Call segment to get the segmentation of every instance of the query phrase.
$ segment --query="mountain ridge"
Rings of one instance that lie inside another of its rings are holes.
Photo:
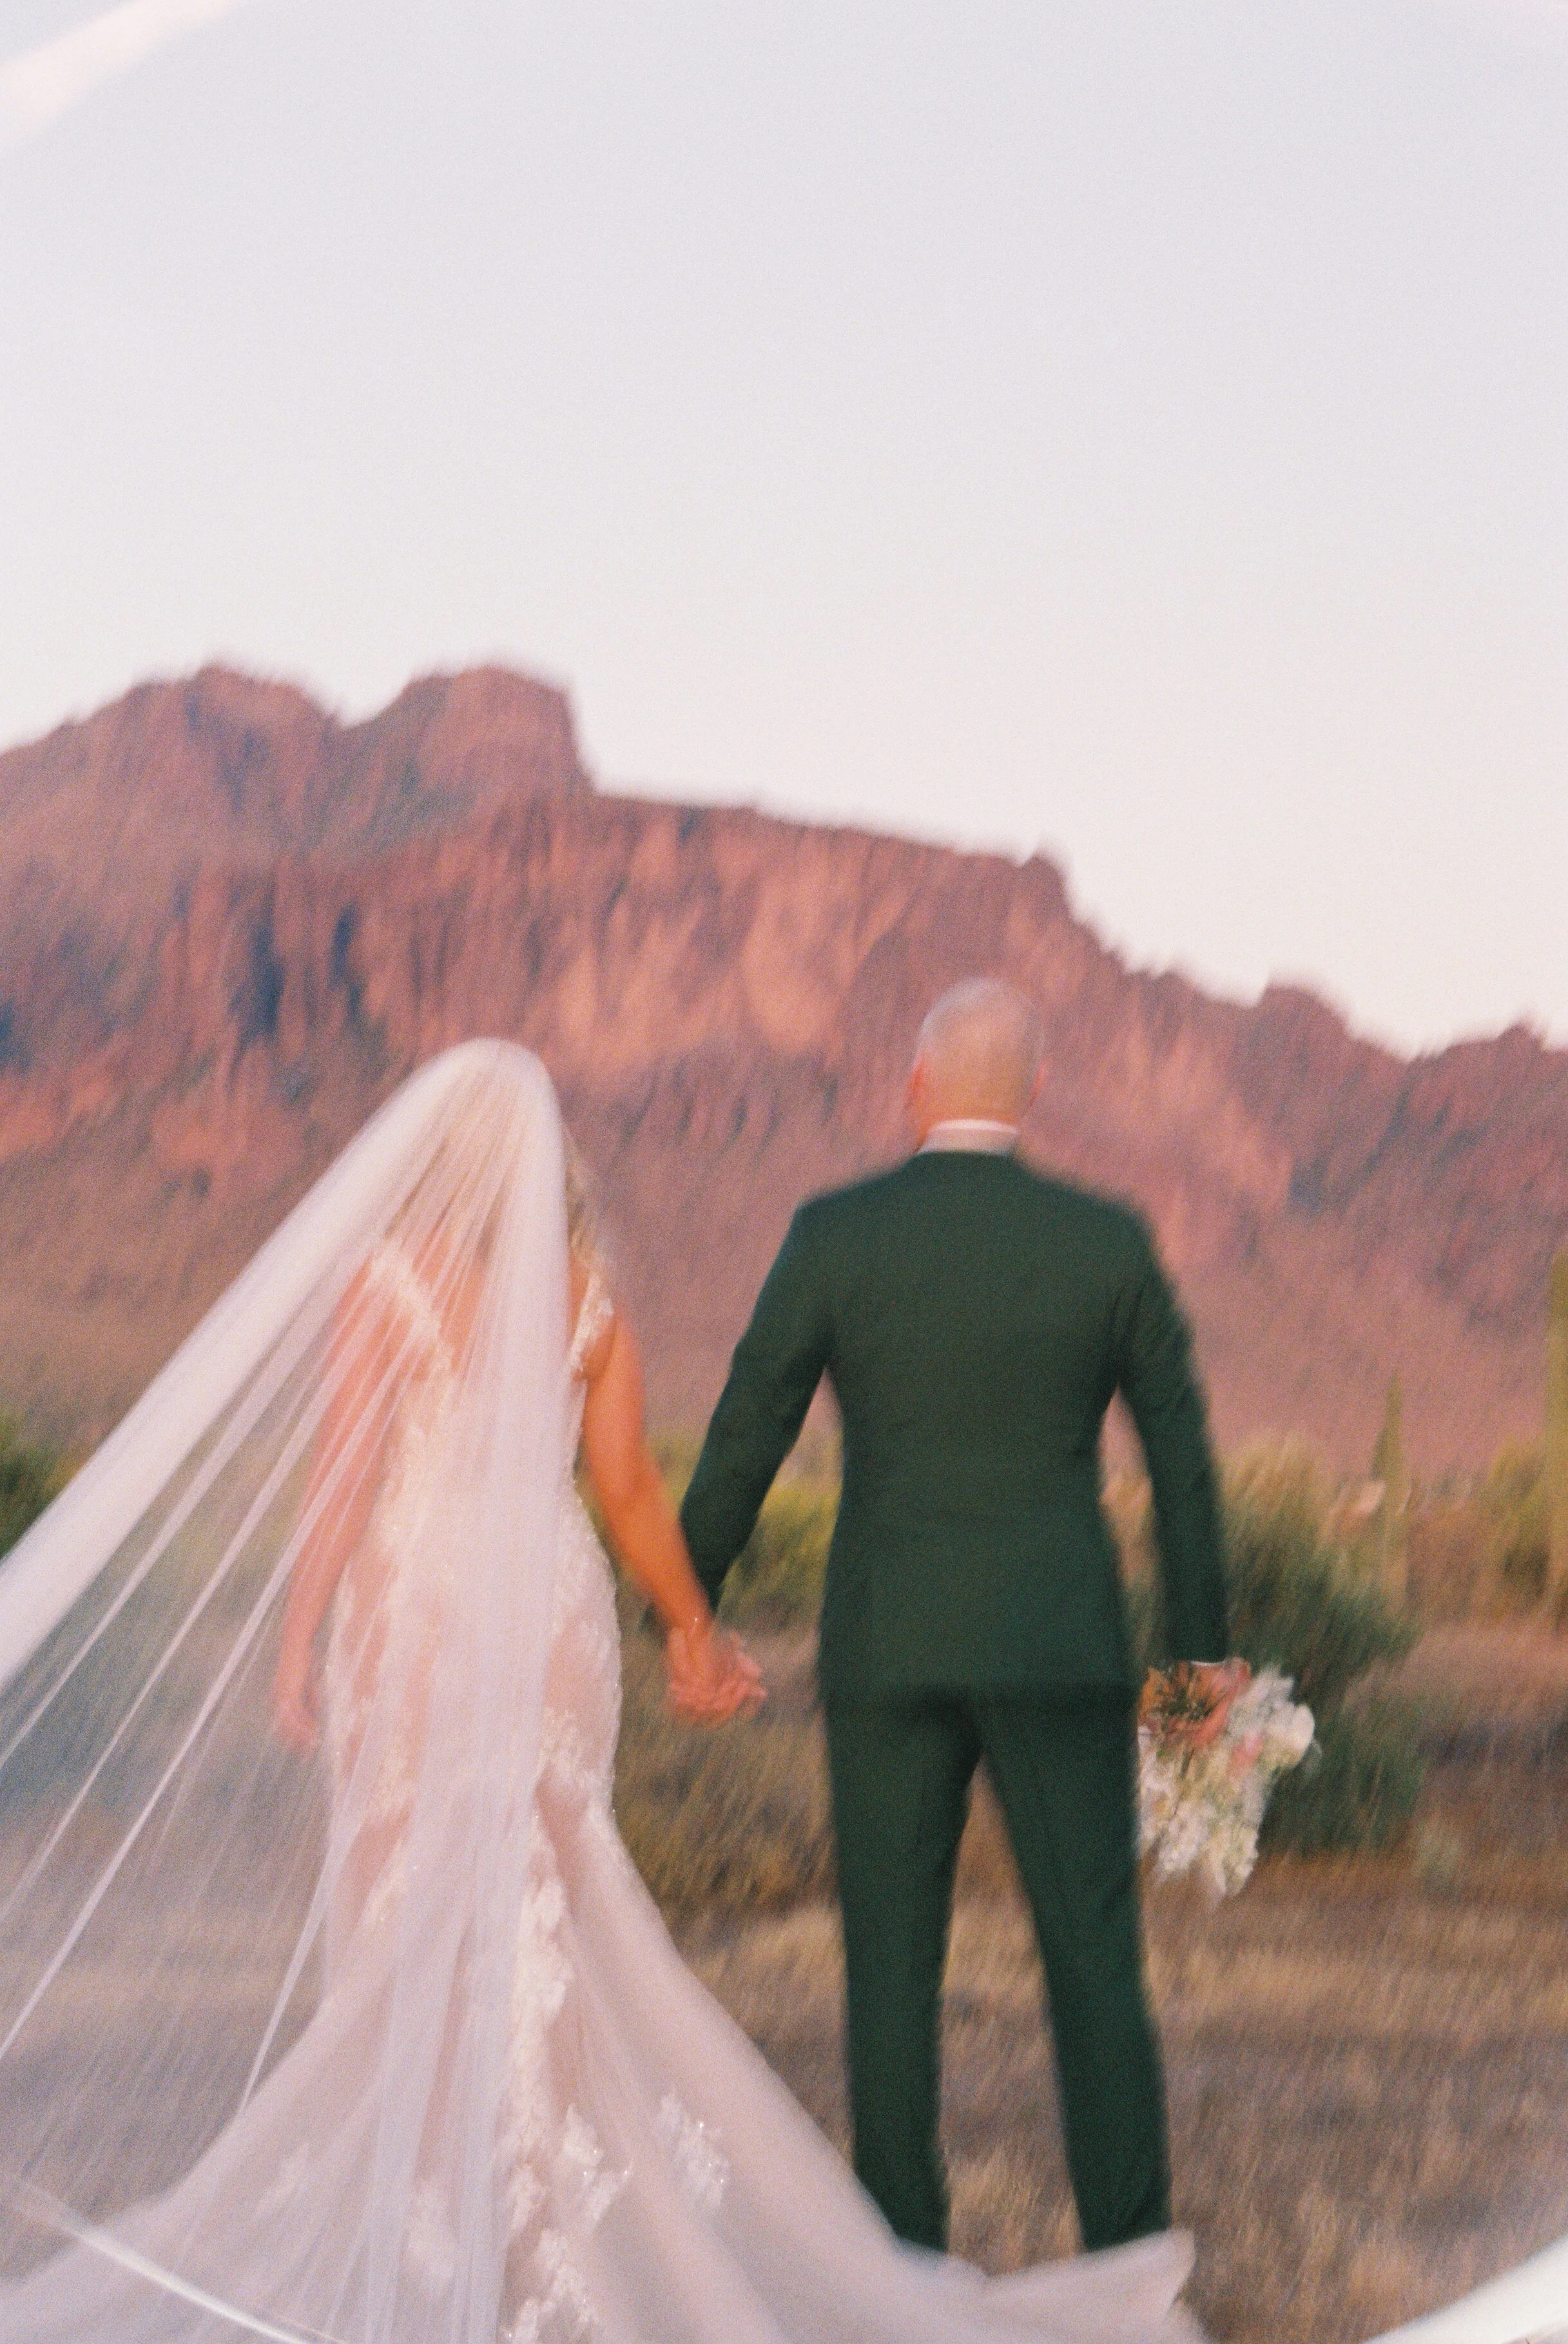
[[[1074,913],[1058,868],[733,807],[688,806],[602,791],[585,770],[564,692],[495,667],[416,680],[376,715],[345,725],[303,692],[220,668],[151,685],[0,758],[0,1265],[13,1305],[0,1400],[79,1439],[103,1430],[268,1228],[397,1080],[445,1043],[494,1030],[539,1050],[603,1189],[622,1278],[644,1339],[656,1410],[670,1424],[700,1419],[794,1201],[896,1154],[901,1078],[918,1018],[940,985],[982,966],[1006,971],[1037,999],[1048,1033],[1047,1077],[1026,1141],[1037,1161],[1131,1197],[1149,1215],[1189,1304],[1221,1438],[1300,1430],[1340,1465],[1365,1463],[1389,1376],[1401,1375],[1413,1451],[1428,1470],[1477,1461],[1536,1421],[1546,1264],[1568,1229],[1568,1056],[1526,1028],[1411,1057],[1361,1036],[1306,987],[1276,985],[1249,1004],[1218,998],[1179,974],[1132,968]]]

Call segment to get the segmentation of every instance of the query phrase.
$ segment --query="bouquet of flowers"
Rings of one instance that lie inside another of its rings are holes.
[[[1243,1662],[1196,1675],[1185,1666],[1150,1677],[1140,1700],[1138,1737],[1140,1843],[1142,1854],[1153,1855],[1156,1876],[1166,1879],[1198,1870],[1216,1899],[1238,1893],[1255,1865],[1259,1826],[1276,1780],[1303,1760],[1313,1744],[1314,1721],[1310,1709],[1292,1701],[1293,1681],[1272,1668],[1251,1676]]]

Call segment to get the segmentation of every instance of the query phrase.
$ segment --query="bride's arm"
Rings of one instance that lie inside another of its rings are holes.
[[[286,1597],[274,1690],[274,1710],[279,1731],[291,1746],[309,1750],[319,1732],[315,1686],[315,1640],[344,1568],[369,1525],[379,1480],[378,1458],[389,1428],[392,1406],[391,1373],[399,1334],[392,1314],[372,1299],[364,1277],[356,1280],[339,1306],[328,1369],[328,1397],[311,1458],[301,1518],[306,1526]]]
[[[618,1559],[666,1625],[673,1686],[679,1706],[713,1721],[755,1705],[762,1696],[760,1672],[733,1637],[716,1632],[709,1601],[696,1578],[679,1521],[646,1438],[643,1386],[639,1352],[630,1327],[618,1310],[588,1359],[582,1431],[583,1460]]]

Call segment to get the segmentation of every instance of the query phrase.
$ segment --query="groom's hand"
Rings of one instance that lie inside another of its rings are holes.
[[[759,1666],[735,1637],[709,1624],[695,1629],[671,1631],[665,1643],[671,1707],[693,1723],[718,1724],[738,1714],[753,1714],[766,1696]]]
[[[1216,1738],[1222,1729],[1233,1702],[1250,1681],[1251,1671],[1248,1662],[1239,1656],[1217,1662],[1180,1662],[1170,1672],[1172,1678],[1207,1712],[1189,1737],[1199,1746]]]

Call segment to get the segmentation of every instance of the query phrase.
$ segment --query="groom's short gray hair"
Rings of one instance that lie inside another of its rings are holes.
[[[1035,1089],[1043,1057],[1044,1039],[1040,1020],[1028,1000],[1010,985],[992,977],[976,977],[951,986],[933,1005],[921,1026],[915,1061],[924,1066],[935,1093],[952,1114],[1020,1121]]]

